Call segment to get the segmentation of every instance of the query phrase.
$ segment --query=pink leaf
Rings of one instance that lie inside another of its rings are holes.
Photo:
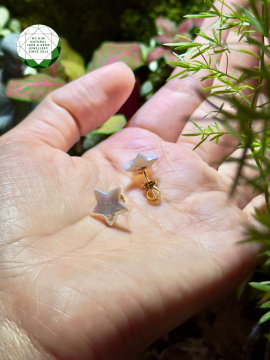
[[[177,32],[177,34],[182,34],[190,31],[193,27],[194,26],[193,21],[191,18],[189,18],[187,19],[179,25]]]
[[[172,42],[172,38],[168,38],[163,35],[157,35],[155,38],[157,43],[163,45],[163,44]]]
[[[147,60],[148,65],[151,62],[160,58],[165,54],[169,52],[170,51],[166,48],[162,47],[157,47],[148,53]]]
[[[63,60],[67,60],[78,63],[79,64],[85,67],[84,60],[81,55],[71,48],[71,47],[68,42],[65,38],[60,37],[61,45],[60,61]]]
[[[91,62],[88,64],[87,69],[88,72],[96,69],[106,65],[121,61],[125,62],[129,66],[134,70],[142,65],[143,65],[141,57],[142,57],[141,49],[139,44],[134,42],[135,43],[116,43],[104,42],[99,49],[94,52]]]
[[[167,18],[160,17],[156,19],[156,26],[159,34],[164,36],[169,39],[173,38],[177,31],[177,28],[175,23]]]
[[[56,77],[64,79],[68,76],[65,73],[64,66],[63,68],[62,62],[61,64],[59,57],[53,64],[46,68],[44,68],[40,70],[42,74],[43,73],[51,76],[54,78]]]
[[[33,102],[39,102],[44,99],[46,95],[47,95],[56,89],[61,87],[65,85],[65,81],[59,78],[54,78],[48,75],[42,74],[40,73],[36,75],[28,75],[21,79],[14,79],[9,81],[7,85],[6,91],[6,95],[11,98],[18,100],[28,101]]]

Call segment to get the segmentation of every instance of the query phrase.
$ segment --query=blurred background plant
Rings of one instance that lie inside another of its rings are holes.
[[[142,104],[146,101],[162,86],[172,70],[172,66],[167,64],[166,61],[175,59],[171,49],[162,45],[166,42],[174,41],[179,34],[185,35],[189,39],[193,38],[192,32],[201,24],[201,19],[187,19],[177,25],[174,21],[164,17],[159,17],[154,20],[157,35],[152,35],[146,44],[142,42],[135,41],[129,42],[116,42],[108,41],[102,42],[98,49],[95,49],[91,55],[91,59],[85,67],[85,60],[80,54],[71,47],[67,39],[60,37],[62,47],[60,56],[56,62],[46,69],[37,70],[28,68],[25,72],[26,77],[18,79],[12,79],[7,83],[6,94],[9,98],[16,100],[36,103],[40,102],[51,92],[78,78],[86,73],[94,70],[102,66],[119,61],[123,61],[135,71],[136,81],[136,85],[132,94],[128,100],[118,112],[123,115],[119,123],[119,117],[112,117],[108,124],[110,124],[110,132],[101,133],[103,127],[96,133],[89,134],[78,143],[69,153],[80,155],[85,151],[116,131],[122,128]],[[9,13],[8,9],[2,6],[0,13],[2,23],[6,25],[9,21]],[[19,26],[13,29],[18,31]]]
[[[19,20],[11,18],[10,19],[10,14],[8,9],[6,7],[2,6],[0,6],[0,36],[5,36],[11,33],[11,32],[20,33],[21,31],[21,26]]]

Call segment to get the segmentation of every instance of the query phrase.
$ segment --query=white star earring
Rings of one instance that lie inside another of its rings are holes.
[[[121,191],[120,187],[109,190],[107,193],[97,189],[94,189],[97,203],[90,211],[90,215],[95,216],[102,216],[108,224],[108,225],[112,226],[115,222],[119,214],[128,212],[129,211],[128,207],[124,204],[125,200],[123,196],[121,195],[120,191]]]
[[[155,163],[158,158],[156,154],[154,154],[147,156],[142,155],[144,154],[138,153],[138,154],[135,159],[132,160],[128,163],[122,166],[125,171],[131,172],[134,174],[142,174],[144,175],[146,179],[146,183],[142,186],[146,193],[147,198],[151,201],[157,201],[160,199],[161,193],[155,180],[150,180],[147,175],[147,171],[151,169],[152,165]]]

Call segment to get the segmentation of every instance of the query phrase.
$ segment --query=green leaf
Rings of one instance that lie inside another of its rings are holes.
[[[59,88],[65,85],[65,81],[59,78],[54,78],[48,75],[42,74],[41,73],[36,75],[28,75],[21,79],[16,79],[10,80],[7,84],[6,91],[6,95],[10,98],[23,101],[35,102],[39,102],[44,99],[46,95]]]
[[[209,26],[200,27],[200,29],[207,29],[215,26],[219,23],[220,19],[221,18],[217,18],[214,22],[208,25]]]
[[[265,308],[270,308],[270,301],[268,301],[264,303],[259,307],[262,308],[264,309]]]
[[[114,133],[120,130],[125,126],[127,122],[125,116],[123,115],[114,115],[106,122],[100,127],[97,129],[91,132],[93,134],[104,134],[109,135]]]
[[[221,43],[219,41],[219,40],[218,36],[214,28],[213,27],[212,32],[213,34],[217,44]]]
[[[253,27],[261,34],[268,37],[268,34],[265,34],[264,28],[263,27],[259,20],[250,12],[243,7],[244,6],[239,6],[235,4],[233,4],[237,10],[245,16]]]
[[[84,75],[85,73],[85,67],[75,62],[67,60],[62,60],[62,62],[61,62],[68,77],[72,80],[74,80]]]
[[[267,228],[270,230],[270,225],[268,217],[262,213],[262,212],[257,209],[255,209],[255,218],[260,222]]]
[[[188,18],[210,18],[218,16],[216,14],[204,13],[199,13],[201,14],[186,15],[183,17]]]
[[[169,64],[176,65],[176,66],[188,69],[190,68],[190,64],[183,61],[184,62],[174,61],[172,62],[168,62]]]
[[[221,30],[221,31],[233,28],[234,27],[239,25],[239,24],[237,21],[236,23],[230,22],[230,23],[224,26],[216,28],[216,30]]]
[[[184,70],[168,78],[166,81],[168,81],[181,75],[187,71],[185,68]],[[170,65],[172,63],[170,62],[165,62]]]
[[[269,320],[270,318],[270,311],[268,312],[261,317],[259,321],[259,325],[260,324],[264,322]]]
[[[249,285],[254,288],[261,291],[266,292],[270,291],[270,282],[264,282],[258,283],[254,282],[250,282]]]
[[[201,61],[197,60],[194,60],[192,64],[196,63],[197,64],[201,65],[203,69],[204,67],[205,69],[206,64]]]
[[[256,33],[255,29],[254,31],[252,30],[246,30],[245,32],[244,30],[239,40],[238,39],[239,44],[244,37],[244,35],[245,37],[247,34],[248,38],[250,38],[250,36],[248,36],[250,33]]]
[[[208,95],[206,96],[208,97],[221,95],[226,94],[231,94],[236,92],[232,89],[225,89],[223,90],[212,92]]]
[[[148,80],[144,82],[140,90],[140,95],[143,96],[147,95],[148,94],[153,91],[153,85],[151,81],[149,80]]]
[[[201,33],[197,33],[197,35],[211,42],[212,43],[216,42],[212,39],[212,38],[208,36],[202,31],[199,32]]]
[[[91,62],[87,66],[87,72],[92,71],[106,65],[114,63],[121,61],[127,64],[131,69],[135,70],[143,65],[141,48],[139,44],[135,42],[131,43],[122,43],[104,42],[99,49],[94,52]]]
[[[193,59],[199,56],[200,55],[201,55],[207,51],[208,51],[211,46],[210,45],[204,48],[205,49],[200,50],[194,54],[191,58],[192,59]]]
[[[256,178],[254,182],[255,183],[253,187],[252,186],[252,191],[253,195],[254,193],[261,183],[263,179],[260,177],[258,178]]]
[[[200,70],[198,68],[197,70],[189,72],[189,73],[179,78],[181,79],[189,77],[195,74]]]
[[[5,36],[9,35],[11,32],[11,30],[7,28],[3,28],[5,29],[0,30],[0,35]]]
[[[191,120],[189,121],[199,130],[200,134],[203,134],[203,132],[201,128],[201,127]]]
[[[265,6],[264,13],[264,25],[263,23],[264,28],[264,32],[267,34],[269,34],[269,4],[267,0],[265,0],[264,3],[264,8]]]
[[[223,126],[227,129],[229,133],[233,136],[241,143],[243,140],[242,136],[240,135],[242,134],[237,133],[233,127],[229,125],[227,121],[222,121]]]
[[[218,57],[215,57],[215,59],[216,69],[219,70]]]
[[[222,135],[223,134],[218,134],[216,135],[209,140],[212,141],[216,140],[216,142],[217,144],[219,139]]]
[[[270,257],[270,250],[268,250],[264,252],[259,254],[259,256],[266,256]]]
[[[204,138],[193,148],[193,151],[199,147],[208,137],[208,136]]]
[[[21,25],[19,21],[20,20],[15,19],[11,19],[9,22],[8,26],[11,31],[16,33],[20,33],[21,31]]]
[[[186,37],[182,35],[176,35],[176,37],[182,38],[188,41],[190,41],[190,38]]]
[[[84,67],[85,65],[83,57],[78,53],[74,50],[73,50],[66,39],[62,37],[60,37],[61,47],[61,52],[59,57],[60,61],[64,60],[68,60],[79,64]]]
[[[222,5],[226,7],[234,14],[235,14],[235,11],[227,4],[223,1],[222,0],[218,0]]]
[[[211,65],[211,56],[209,52],[208,53],[208,67],[212,66]]]
[[[239,51],[239,52],[244,53],[251,55],[260,59],[260,56],[252,52],[247,50],[242,49],[240,50]]]
[[[6,24],[8,20],[10,15],[9,11],[6,7],[2,6],[0,6],[0,29],[2,29]]]
[[[190,45],[192,44],[185,44],[187,45],[183,45],[175,47],[175,50],[181,50],[181,51],[183,50],[197,47],[199,45],[194,44]],[[200,43],[200,47],[202,46]],[[166,45],[165,43],[164,45]]]
[[[166,43],[162,45],[167,46],[175,46],[173,47],[177,46],[180,50],[180,48],[185,49],[185,48],[201,46],[203,45],[200,43],[190,42],[186,43],[188,42],[180,42],[178,43]]]
[[[207,5],[211,8],[213,8],[218,15],[220,15],[220,12],[219,11],[215,6],[210,0],[204,0]]]
[[[217,122],[214,122],[214,125],[218,132],[219,130],[220,132],[220,129]],[[221,104],[224,105],[224,104],[225,103]],[[222,107],[223,107],[223,106],[222,105]],[[220,109],[221,111],[221,108]]]

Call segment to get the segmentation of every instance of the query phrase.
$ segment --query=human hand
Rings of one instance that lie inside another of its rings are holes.
[[[198,94],[200,73],[197,77],[171,80],[134,116],[129,126],[79,157],[71,157],[65,153],[78,139],[100,125],[116,112],[131,93],[134,83],[134,76],[127,66],[120,63],[90,73],[52,93],[18,126],[0,138],[0,234],[0,283],[2,359],[33,359],[98,360],[129,359],[153,341],[232,289],[244,279],[256,263],[257,246],[236,244],[242,237],[245,224],[251,224],[253,204],[259,205],[260,198],[253,199],[253,193],[239,185],[235,199],[227,199],[235,168],[228,165],[214,166],[215,162],[234,152],[236,145],[228,136],[218,145],[207,142],[195,151],[191,151],[197,138],[182,138],[179,134],[190,131],[190,125],[184,123],[195,111],[196,117],[205,105]],[[122,165],[134,158],[138,152],[148,155],[154,153],[159,157],[154,166],[152,178],[156,179],[163,194],[159,204],[148,202],[141,188],[143,177],[132,178],[122,170]],[[101,219],[88,216],[95,202],[94,188],[105,191],[120,186],[130,213],[119,216],[115,225],[111,228]],[[237,60],[233,53],[229,61],[230,71],[242,60],[246,66],[253,66],[254,58],[237,52]],[[221,55],[220,67],[225,66]],[[230,140],[231,146],[222,146]]]

